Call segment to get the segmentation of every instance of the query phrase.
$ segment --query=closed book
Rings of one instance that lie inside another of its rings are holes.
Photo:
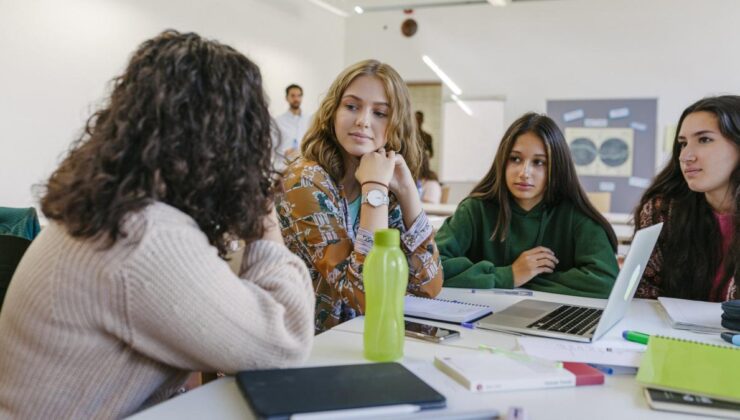
[[[697,395],[680,393],[670,391],[645,388],[644,390],[646,399],[650,407],[656,410],[674,412],[684,413],[725,418],[740,419],[740,403],[731,402]]]
[[[703,396],[735,402],[740,402],[740,348],[724,346],[660,336],[651,336],[646,351],[643,356],[636,379],[641,384],[647,387]]]
[[[593,385],[599,385],[604,383],[605,374],[597,368],[585,363],[568,362],[564,362],[562,366],[576,376],[576,386]]]
[[[287,419],[302,415],[313,418],[334,418],[396,416],[413,411],[446,407],[446,398],[399,363],[364,364],[243,371],[236,375],[237,384],[256,417],[270,419]]]
[[[699,301],[664,297],[659,297],[658,300],[666,314],[673,328],[708,333],[719,333],[725,330],[721,324],[722,310],[721,303]]]
[[[435,366],[469,390],[475,392],[510,391],[531,389],[554,388],[603,383],[605,377],[599,371],[584,364],[578,363],[568,363],[569,367],[564,367],[560,364],[555,362],[528,361],[503,354],[478,353],[470,355],[435,356]]]

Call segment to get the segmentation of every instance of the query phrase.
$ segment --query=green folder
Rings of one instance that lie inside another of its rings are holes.
[[[730,347],[660,336],[651,336],[636,378],[639,383],[647,387],[700,395],[737,402],[740,402],[740,347]]]

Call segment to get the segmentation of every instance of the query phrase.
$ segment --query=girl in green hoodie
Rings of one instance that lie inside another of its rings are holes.
[[[452,216],[446,220],[436,236],[444,271],[444,287],[501,288],[523,287],[540,291],[601,298],[607,297],[619,271],[615,255],[617,239],[611,226],[589,201],[579,183],[565,138],[553,120],[543,114],[527,113],[509,127],[500,144],[492,167]]]

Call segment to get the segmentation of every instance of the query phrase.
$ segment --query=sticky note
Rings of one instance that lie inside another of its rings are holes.
[[[650,180],[646,178],[638,177],[630,177],[628,180],[628,184],[631,186],[641,188],[647,188],[650,184]]]
[[[563,115],[563,119],[565,122],[569,122],[577,120],[582,118],[586,115],[583,109],[576,109],[578,110],[574,110],[564,113]]]
[[[615,191],[615,184],[612,182],[599,182],[598,186],[598,190],[606,192],[611,192]]]
[[[604,118],[587,118],[585,119],[584,120],[584,127],[607,127],[608,125],[608,120]]]
[[[630,114],[630,109],[626,107],[621,107],[623,108],[618,108],[610,110],[608,114],[610,119],[615,119],[628,117]]]

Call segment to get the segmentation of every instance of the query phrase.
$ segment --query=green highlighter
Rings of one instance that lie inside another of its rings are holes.
[[[629,341],[643,344],[647,345],[649,340],[649,335],[644,333],[633,331],[625,330],[622,334],[623,338]]]

